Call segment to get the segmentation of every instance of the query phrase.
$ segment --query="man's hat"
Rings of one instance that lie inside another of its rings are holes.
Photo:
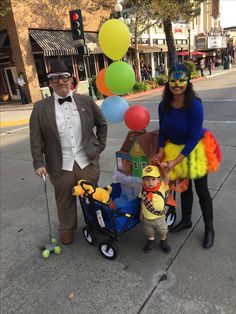
[[[58,73],[67,74],[71,76],[72,74],[65,64],[58,60],[59,61],[55,61],[52,65],[49,72],[47,73],[47,77],[49,78],[58,74]]]
[[[154,166],[145,166],[147,167],[143,168],[142,173],[142,177],[160,177],[160,173],[158,167]]]

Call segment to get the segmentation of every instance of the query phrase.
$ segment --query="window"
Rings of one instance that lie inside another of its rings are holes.
[[[85,70],[84,59],[82,55],[76,55],[75,58],[76,56],[76,61],[78,69],[79,80],[81,81],[85,81],[86,79],[86,74]]]
[[[142,162],[141,165],[141,167],[142,169],[146,167],[147,163],[146,162]]]
[[[138,169],[138,162],[136,161],[134,161],[134,169],[138,170],[136,169]]]
[[[46,71],[44,60],[43,54],[34,54],[34,59],[37,73],[40,87],[44,87],[48,86],[47,80]]]

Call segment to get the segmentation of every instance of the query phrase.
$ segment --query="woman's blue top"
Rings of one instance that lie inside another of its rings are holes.
[[[185,146],[180,153],[187,157],[195,147],[204,134],[203,123],[204,112],[203,105],[200,99],[194,98],[193,103],[189,109],[179,108],[180,109],[171,108],[169,112],[163,112],[163,105],[162,101],[159,105],[159,122],[160,126],[159,135],[159,147],[164,147],[166,141],[170,140],[169,141],[175,144],[185,144]]]

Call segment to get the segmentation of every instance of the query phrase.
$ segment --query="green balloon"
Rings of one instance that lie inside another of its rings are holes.
[[[108,89],[115,94],[119,95],[123,95],[128,93],[133,87],[135,83],[135,75],[132,66],[125,62],[119,61],[113,63],[106,69],[105,76],[105,82]]]

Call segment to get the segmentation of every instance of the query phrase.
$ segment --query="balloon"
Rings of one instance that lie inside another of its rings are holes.
[[[101,109],[104,116],[109,122],[117,123],[123,121],[125,113],[128,110],[129,106],[127,102],[124,98],[117,96],[112,96],[108,97],[103,101]]]
[[[117,19],[110,19],[103,24],[100,29],[99,32],[98,38],[100,47],[104,54],[108,56],[110,59],[114,60],[118,60],[122,58],[126,53],[130,45],[131,41],[131,36],[128,28],[125,23]]]
[[[126,126],[130,129],[134,131],[137,131],[142,130],[146,128],[150,121],[150,116],[149,112],[146,107],[144,107],[140,105],[134,105],[127,110],[124,118]]]
[[[115,94],[111,92],[107,87],[105,83],[105,75],[106,69],[102,69],[98,74],[96,78],[96,85],[101,94],[105,95],[106,96],[111,96]]]
[[[133,87],[135,83],[135,75],[132,66],[125,62],[119,61],[113,63],[106,69],[105,76],[105,82],[109,90],[114,93],[119,95],[123,95],[128,93]]]

